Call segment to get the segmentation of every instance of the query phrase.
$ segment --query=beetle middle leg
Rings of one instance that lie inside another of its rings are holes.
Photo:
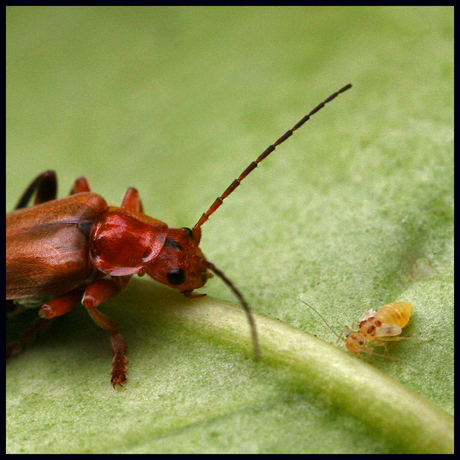
[[[53,299],[43,304],[39,311],[39,317],[49,320],[56,317],[61,316],[70,311],[77,305],[80,303],[83,293],[83,289],[76,289],[63,296]]]
[[[74,184],[70,192],[70,196],[71,195],[84,192],[89,192],[91,191],[90,186],[88,180],[84,177],[83,176],[78,178],[74,181]]]

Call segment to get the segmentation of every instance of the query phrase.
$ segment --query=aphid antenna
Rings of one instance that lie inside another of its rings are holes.
[[[329,102],[336,98],[340,94],[346,91],[352,87],[352,84],[348,84],[331,95],[312,110],[273,144],[269,146],[266,150],[243,171],[238,178],[234,180],[221,196],[219,196],[205,213],[201,217],[194,227],[196,229],[202,226],[216,210],[220,207],[224,200],[226,198],[240,185],[241,181],[253,171],[258,165],[262,161],[282,143],[288,139],[292,134],[304,124],[316,113],[324,107]]]
[[[209,269],[220,278],[230,288],[241,303],[244,309],[249,323],[253,345],[254,354],[255,360],[259,360],[261,357],[261,353],[260,348],[258,342],[258,336],[255,321],[249,306],[241,292],[240,292],[229,278],[219,269],[212,263],[205,259],[201,258],[203,261],[205,266]]]
[[[345,341],[345,340],[342,336],[342,334],[339,335],[329,324],[324,317],[320,314],[318,310],[317,310],[313,307],[303,300],[299,298],[298,300],[305,304],[306,305],[314,311],[323,321],[328,328],[338,337],[338,341],[343,340],[341,341]]]

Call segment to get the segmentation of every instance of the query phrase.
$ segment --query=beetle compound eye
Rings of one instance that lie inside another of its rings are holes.
[[[193,238],[193,233],[191,229],[187,227],[183,227],[182,229],[186,231],[189,234],[190,238]]]
[[[173,285],[178,285],[182,284],[185,280],[186,277],[185,272],[181,269],[176,269],[178,268],[174,269],[173,269],[168,272],[167,277],[168,281]]]

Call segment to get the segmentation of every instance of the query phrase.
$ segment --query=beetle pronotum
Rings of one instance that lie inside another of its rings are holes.
[[[81,302],[95,322],[110,333],[113,356],[111,384],[121,386],[127,379],[127,345],[115,322],[97,309],[98,305],[115,296],[126,286],[133,275],[148,275],[157,281],[180,291],[189,298],[201,297],[206,294],[193,294],[194,290],[202,287],[213,273],[223,280],[241,302],[249,322],[255,355],[260,356],[255,322],[245,298],[228,277],[204,256],[199,247],[202,226],[223,202],[258,165],[262,161],[326,104],[350,88],[348,84],[324,100],[253,161],[212,204],[192,228],[170,228],[164,223],[145,214],[138,191],[130,187],[125,194],[120,207],[109,206],[101,196],[91,192],[88,181],[84,178],[76,179],[69,197],[57,199],[57,180],[54,171],[45,171],[36,178],[24,192],[14,211],[6,215],[6,287],[7,313],[30,307],[40,307],[39,316],[28,330],[21,334],[18,340],[7,346],[7,359],[20,353],[22,349],[32,343],[36,336],[50,324],[50,320],[68,312]],[[35,193],[34,206],[27,206]]]

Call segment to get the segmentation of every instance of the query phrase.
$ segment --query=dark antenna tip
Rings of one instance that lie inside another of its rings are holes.
[[[254,353],[254,360],[259,361],[262,356],[258,341],[258,336],[255,321],[249,306],[244,298],[242,294],[223,272],[220,270],[213,264],[205,259],[202,259],[206,266],[208,268],[224,281],[224,282],[233,292],[240,301],[245,311],[250,327]]]

